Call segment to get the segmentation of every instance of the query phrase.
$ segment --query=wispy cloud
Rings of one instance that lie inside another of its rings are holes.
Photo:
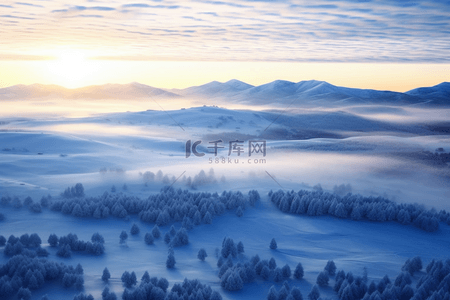
[[[30,3],[20,2],[16,2],[13,4],[18,5],[27,6],[36,7],[43,8],[44,6],[36,4]]]
[[[189,1],[165,0],[126,2],[98,1],[80,1],[75,5],[64,0],[51,1],[35,1],[3,3],[4,14],[0,15],[0,26],[9,26],[8,30],[0,32],[1,45],[0,50],[10,53],[17,51],[33,53],[33,49],[52,48],[63,40],[68,44],[88,48],[94,46],[103,53],[102,58],[124,60],[150,60],[163,58],[169,60],[289,61],[384,62],[450,62],[450,22],[448,18],[450,7],[449,1],[429,0],[407,1],[397,0],[318,0],[313,2],[299,0],[281,1],[227,0],[203,0]]]

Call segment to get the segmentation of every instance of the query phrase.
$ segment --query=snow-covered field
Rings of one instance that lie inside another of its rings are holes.
[[[23,101],[5,100],[0,115],[0,197],[11,197],[11,203],[0,206],[0,212],[6,217],[0,223],[0,235],[5,237],[36,233],[42,238],[42,247],[51,254],[46,259],[76,266],[79,262],[84,270],[84,292],[99,300],[106,285],[120,298],[124,289],[121,278],[124,271],[135,272],[139,281],[146,270],[151,276],[164,277],[169,281],[169,288],[185,279],[197,279],[219,293],[223,299],[266,299],[272,284],[279,289],[284,281],[264,280],[259,276],[238,291],[227,291],[221,285],[217,263],[225,236],[244,244],[245,252],[234,257],[234,263],[248,261],[257,253],[261,259],[275,258],[278,268],[288,264],[293,271],[300,261],[305,273],[301,280],[290,277],[287,281],[291,287],[299,286],[305,300],[328,260],[333,260],[338,269],[360,277],[367,271],[369,284],[372,279],[377,283],[387,274],[393,283],[407,258],[421,257],[424,267],[433,260],[447,260],[450,243],[450,226],[441,221],[437,231],[429,232],[393,221],[384,222],[358,221],[326,214],[319,216],[285,213],[278,209],[267,194],[271,191],[321,190],[341,196],[351,193],[373,198],[380,197],[399,203],[419,203],[427,211],[450,210],[450,169],[449,164],[450,138],[448,134],[450,110],[444,107],[419,107],[416,103],[405,105],[347,103],[339,107],[339,101],[328,107],[321,105],[283,109],[251,104],[237,109],[237,98],[247,96],[254,100],[265,89],[232,82],[226,88],[214,86],[203,92],[233,94],[233,105],[225,108],[222,100],[219,106],[192,106],[186,102],[173,110],[169,100],[124,102],[116,99],[109,102],[28,99]],[[65,189],[82,182],[86,197],[100,197],[106,190],[109,194],[146,199],[167,186],[196,193],[229,191],[246,193],[256,189],[261,197],[254,207],[247,205],[242,216],[233,208],[215,216],[210,224],[201,224],[188,231],[189,245],[174,248],[175,269],[165,268],[169,248],[162,238],[173,224],[177,230],[183,226],[181,220],[173,221],[160,227],[163,236],[149,246],[144,241],[145,233],[150,232],[155,224],[141,221],[136,213],[124,218],[81,218],[43,207],[41,213],[32,212],[26,205],[16,209],[17,197],[22,204],[29,195],[36,204],[43,196],[52,195],[51,202],[71,200],[61,196]],[[71,259],[56,256],[57,249],[46,243],[50,234],[61,236],[73,233],[86,242],[96,231],[104,237],[105,253],[99,256],[73,253]],[[72,299],[80,291],[52,282],[32,291],[32,299],[39,299],[47,293],[50,299]],[[297,91],[308,88],[304,98],[315,90],[328,91],[331,87],[314,83],[283,86]],[[329,285],[318,288],[322,298],[340,299],[333,287],[337,277],[331,276]],[[251,141],[266,142],[266,153],[250,153]],[[193,98],[200,90],[196,88],[166,91]],[[108,285],[100,279],[105,266],[110,270],[111,278]],[[203,263],[196,256],[202,247],[209,255]],[[425,274],[424,270],[412,275],[412,287]],[[139,235],[130,235],[133,222],[141,228]],[[128,232],[126,243],[119,243],[119,235],[124,230]],[[268,247],[273,237],[279,243],[276,251]],[[338,90],[355,98],[357,90]],[[11,256],[0,255],[0,264],[5,264]],[[372,93],[358,95],[359,99],[368,99]],[[272,92],[282,83],[275,83],[270,86]],[[2,295],[0,286],[0,299],[17,299]],[[237,139],[243,152],[238,154],[239,146],[234,148]],[[214,156],[214,141],[219,148]],[[417,91],[407,94],[418,98]],[[196,156],[194,150],[205,155]]]

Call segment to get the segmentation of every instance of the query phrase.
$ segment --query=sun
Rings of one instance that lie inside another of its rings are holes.
[[[62,50],[54,56],[57,58],[47,63],[46,71],[52,82],[70,88],[74,88],[88,85],[92,78],[96,76],[98,69],[94,60],[90,60],[86,53],[79,50]]]

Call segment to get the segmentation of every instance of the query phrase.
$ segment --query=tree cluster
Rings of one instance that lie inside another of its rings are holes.
[[[282,268],[278,267],[274,258],[267,260],[261,260],[258,255],[253,256],[250,260],[242,260],[236,263],[233,262],[233,258],[237,258],[238,254],[244,252],[244,245],[240,241],[237,247],[232,239],[227,237],[222,241],[222,247],[217,264],[219,271],[218,276],[221,281],[221,285],[225,290],[234,291],[242,289],[245,283],[253,282],[258,276],[264,280],[271,280],[278,282],[288,279],[292,276],[292,272],[290,266],[286,264]],[[301,279],[303,276],[303,268],[300,262],[294,272],[294,278]]]
[[[181,283],[175,283],[169,291],[169,284],[168,280],[164,278],[150,277],[147,271],[141,278],[141,282],[137,287],[135,282],[132,289],[126,288],[123,293],[122,298],[124,300],[137,300],[144,299],[167,300],[181,300],[185,299],[196,300],[221,300],[222,298],[218,292],[212,290],[210,286],[202,284],[197,280],[190,280],[186,279]],[[108,291],[102,293],[107,296],[113,294]],[[103,297],[103,300],[113,300],[116,298],[111,298]]]
[[[50,208],[55,211],[60,211],[65,214],[80,217],[106,218],[111,215],[120,218],[125,218],[129,215],[137,214],[142,222],[155,223],[159,226],[163,226],[173,222],[182,222],[183,227],[189,230],[195,226],[203,223],[208,224],[212,223],[212,219],[216,216],[223,214],[227,210],[244,210],[246,206],[255,204],[260,198],[258,191],[250,191],[246,197],[240,192],[224,192],[220,195],[216,193],[212,194],[203,192],[192,193],[187,190],[176,190],[172,187],[165,187],[157,194],[150,195],[147,199],[141,199],[137,197],[118,193],[110,193],[106,192],[100,197],[69,198],[62,201],[56,201],[51,204]]]
[[[267,300],[277,300],[281,299],[288,300],[303,300],[303,297],[299,288],[295,287],[291,288],[288,283],[289,282],[285,281],[278,292],[275,286],[271,286],[271,287],[268,293]]]
[[[21,254],[31,257],[41,256],[40,257],[48,256],[47,250],[41,248],[41,238],[35,233],[30,235],[24,234],[19,237],[15,237],[14,235],[9,236],[8,241],[2,236],[0,236],[0,246],[5,245],[4,254],[10,256]]]
[[[82,184],[81,183],[77,183],[76,185],[72,187],[69,187],[60,195],[65,198],[82,197],[84,196],[84,188]]]
[[[32,198],[29,196],[24,199],[23,202],[17,197],[12,198],[8,196],[2,196],[0,200],[0,202],[3,206],[7,206],[11,205],[15,208],[22,208],[23,206],[27,207],[30,211],[37,213],[41,213],[42,211],[42,207],[41,203],[37,202],[33,202]],[[4,220],[4,215],[0,213],[0,221]]]
[[[298,192],[285,192],[281,190],[275,192],[270,191],[269,196],[274,204],[282,211],[286,213],[300,214],[304,214],[312,216],[329,215],[335,216],[339,218],[346,218],[354,220],[365,220],[381,222],[391,221],[395,221],[405,225],[410,224],[429,232],[437,231],[439,228],[439,219],[447,221],[450,220],[450,214],[443,211],[438,214],[433,210],[426,210],[425,207],[417,204],[398,204],[382,197],[364,197],[360,195],[356,195],[348,194],[342,197],[338,195],[319,191],[312,191],[301,190]]]
[[[104,238],[98,233],[94,233],[90,241],[84,242],[86,241],[79,240],[76,234],[69,233],[67,236],[62,236],[58,238],[55,234],[51,234],[48,239],[48,243],[53,247],[59,247],[57,254],[58,256],[67,258],[71,257],[72,251],[77,252],[83,252],[94,255],[98,256],[103,254],[105,250],[104,243]]]
[[[82,266],[78,265],[76,268],[42,258],[25,256],[20,254],[12,257],[3,265],[0,265],[0,299],[7,299],[16,294],[18,299],[30,299],[31,295],[31,291],[38,289],[46,282],[57,282],[67,288],[69,288],[75,285],[78,289],[82,289],[84,283]]]
[[[416,280],[415,289],[412,283],[412,276],[417,274],[422,268],[422,263],[419,257],[407,260],[402,268],[402,272],[397,276],[393,282],[385,275],[378,283],[372,281],[368,284],[367,278],[361,277],[355,277],[350,273],[345,274],[344,270],[336,273],[334,289],[341,300],[357,300],[361,299],[366,300],[435,300],[439,299],[446,300],[450,300],[450,260],[446,260],[445,262],[432,260],[426,268],[426,273]]]

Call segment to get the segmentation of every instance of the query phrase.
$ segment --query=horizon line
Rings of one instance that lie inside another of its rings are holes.
[[[283,82],[287,82],[295,84],[303,82],[317,82],[326,83],[338,87],[364,90],[387,91],[399,93],[405,93],[412,90],[420,88],[427,88],[434,87],[438,85],[446,83],[450,83],[449,81],[443,81],[437,84],[429,86],[418,86],[405,92],[401,92],[385,89],[361,88],[352,87],[340,85],[335,85],[326,81],[322,80],[315,80],[317,79],[308,80],[292,81],[288,80],[278,79],[258,85],[253,85],[241,80],[235,78],[225,81],[212,80],[203,84],[190,86],[183,88],[162,88],[155,86],[143,83],[136,81],[125,83],[116,83],[110,82],[99,84],[86,85],[78,87],[73,87],[73,88],[58,84],[50,83],[46,84],[37,82],[30,84],[26,84],[20,83],[2,87],[0,84],[0,90],[17,86],[31,86],[35,85],[48,86],[54,86],[74,91],[74,90],[81,89],[89,87],[93,87],[109,85],[120,85],[122,86],[134,84],[138,84],[143,85],[149,87],[167,91],[174,90],[183,90],[194,87],[199,87],[213,83],[225,84],[231,81],[236,81],[252,86],[248,88],[258,87],[279,81]]]

